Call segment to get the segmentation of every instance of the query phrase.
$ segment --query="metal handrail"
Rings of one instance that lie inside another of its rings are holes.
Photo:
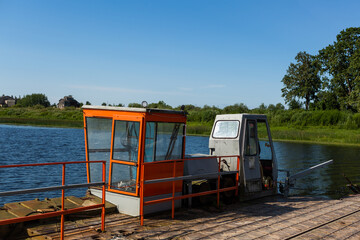
[[[210,177],[216,175],[216,176],[221,175],[219,176],[233,174],[237,173],[237,171],[227,171],[225,172],[216,172],[203,174],[193,175],[188,175],[184,176],[167,178],[157,179],[148,180],[144,181],[144,184],[151,184],[156,183],[173,181],[186,180],[192,180],[202,178]]]
[[[105,185],[106,161],[97,160],[99,161],[80,161],[64,162],[42,163],[29,164],[7,165],[1,165],[0,168],[30,167],[35,166],[62,165],[62,185],[48,187],[28,189],[0,192],[0,196],[9,196],[21,194],[58,190],[62,190],[61,205],[61,210],[49,213],[44,213],[36,215],[9,219],[4,220],[0,220],[0,225],[4,225],[22,222],[40,219],[53,217],[57,216],[61,216],[61,227],[60,238],[63,240],[64,238],[64,215],[70,214],[97,208],[102,208],[101,215],[101,230],[105,232]],[[88,164],[95,163],[102,163],[102,182],[89,183],[85,184],[73,184],[65,185],[65,166],[69,164],[77,164],[80,163],[84,163]],[[65,210],[65,190],[67,189],[80,188],[92,186],[102,186],[102,203],[84,207],[73,208],[71,209]]]
[[[80,188],[94,186],[100,186],[106,184],[103,182],[95,182],[97,183],[78,184],[61,185],[57,186],[50,187],[36,188],[19,190],[9,191],[4,192],[0,192],[0,197],[3,196],[11,196],[21,194],[33,193],[38,192],[43,192],[56,190],[69,189]]]
[[[154,204],[170,201],[172,202],[172,218],[174,218],[174,205],[175,200],[185,199],[195,197],[213,194],[216,193],[217,195],[217,206],[219,207],[220,192],[235,190],[235,195],[238,195],[239,174],[240,168],[240,156],[236,155],[232,156],[214,156],[200,157],[170,160],[142,163],[141,171],[140,188],[140,225],[143,225],[144,219],[144,206]],[[200,177],[212,176],[217,175],[217,190],[211,190],[198,193],[194,193],[180,196],[175,196],[175,182],[181,180],[188,180],[197,179]],[[177,177],[175,176],[176,170],[176,162],[188,161],[197,160],[208,159],[210,158],[214,158],[218,159],[218,172],[194,175],[190,175]],[[156,200],[144,201],[144,189],[146,184],[160,183],[161,182],[172,182],[172,196]],[[167,178],[144,180],[145,172],[144,166],[152,164],[166,163],[173,163],[173,177]],[[237,171],[232,171],[220,172],[221,160],[223,158],[227,158],[230,157],[237,157]],[[220,188],[220,176],[236,173],[235,186],[231,187],[224,188]]]

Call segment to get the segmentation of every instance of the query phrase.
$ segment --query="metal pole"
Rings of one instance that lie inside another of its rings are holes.
[[[218,177],[217,192],[217,206],[219,209],[220,205],[220,190],[219,192],[220,186],[220,176],[219,172],[220,173],[221,157],[219,157],[218,172]]]
[[[175,201],[174,199],[175,195],[175,182],[173,179],[172,184],[172,219],[174,219],[174,211],[175,203],[174,205]],[[176,161],[174,161],[173,164],[173,177],[176,177]]]
[[[143,226],[144,220],[144,186],[145,188],[144,179],[144,171],[145,165],[143,164],[139,165],[141,166],[140,183],[140,225]]]
[[[105,203],[105,198],[106,194],[105,194],[106,172],[106,164],[104,161],[102,165],[103,167],[102,176],[102,180],[104,184],[103,183],[102,190],[102,205],[103,203],[102,212],[101,221],[102,221],[101,225],[101,229],[103,233],[105,230],[105,210],[106,212]]]
[[[238,196],[239,180],[240,163],[240,156],[237,156],[237,166],[236,181],[236,188],[235,195]]]
[[[61,240],[65,239],[64,238],[64,214],[61,214]],[[62,184],[64,187],[65,183],[65,166],[66,166],[64,162],[62,165]],[[63,212],[65,209],[65,189],[62,189],[62,206],[61,208]]]

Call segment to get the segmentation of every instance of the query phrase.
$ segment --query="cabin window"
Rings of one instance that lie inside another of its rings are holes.
[[[177,159],[182,159],[183,140],[182,142],[184,123],[174,123],[152,122],[146,122],[146,131],[145,148],[144,161],[147,162],[166,160]]]
[[[258,120],[257,123],[257,127],[259,143],[259,150],[260,160],[272,160],[272,152],[269,138],[267,125],[265,121]]]
[[[136,166],[127,165],[116,163],[112,163],[111,185],[111,188],[114,189],[122,191],[135,193],[136,191],[137,168]]]
[[[146,124],[146,128],[145,147],[144,162],[150,162],[154,161],[155,157],[155,151],[156,131],[157,124],[154,122],[147,122]]]
[[[112,119],[100,118],[90,117],[86,117],[86,128],[88,159],[89,161],[104,160],[107,162],[106,176],[108,176],[108,169],[110,158],[111,135],[112,129]],[[93,163],[89,164],[90,172],[89,170],[90,176],[90,182],[102,182],[102,163]]]
[[[257,154],[257,147],[256,128],[256,121],[252,120],[248,120],[247,123],[246,128],[245,147],[245,155],[250,156],[258,155]]]
[[[140,122],[124,121],[115,121],[115,127],[114,125],[115,133],[114,131],[113,159],[116,160],[126,161],[137,162],[138,156],[139,132],[140,126]]]
[[[217,121],[215,124],[213,135],[214,138],[237,138],[239,130],[239,121],[227,120],[229,121],[223,120],[225,121]]]

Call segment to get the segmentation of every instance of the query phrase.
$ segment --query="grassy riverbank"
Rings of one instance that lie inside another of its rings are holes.
[[[273,112],[266,113],[270,122],[272,138],[275,140],[288,141],[297,141],[315,143],[335,144],[344,145],[360,145],[359,114],[353,114],[334,111],[308,112],[297,111],[299,112],[283,111],[279,113]],[[0,108],[0,124],[12,124],[41,126],[83,128],[83,117],[81,109],[71,108],[67,108],[62,110],[50,107],[46,108],[45,107],[20,108],[16,107],[10,108]],[[201,121],[194,119],[194,115],[190,111],[187,127],[187,135],[194,135],[209,136],[213,122],[212,117],[207,121]]]
[[[42,107],[38,106],[39,107],[33,107],[19,108],[15,107],[11,108],[0,108],[0,123],[7,124],[29,125],[38,126],[63,127],[79,128],[83,127],[83,117],[81,109],[71,108],[67,108],[63,110],[51,107],[47,108]]]
[[[323,127],[307,127],[300,129],[285,127],[272,127],[271,130],[272,137],[274,140],[291,141],[297,141],[313,143],[331,144],[348,145],[360,145],[360,130],[339,129],[335,128]]]
[[[345,129],[341,129],[333,127],[311,127],[311,126],[299,128],[293,127],[279,126],[271,127],[270,125],[273,140],[278,141],[285,141],[304,142],[326,144],[349,145],[360,145],[360,130]],[[198,123],[189,123],[187,127],[187,131],[188,135],[202,135],[209,136],[211,130],[211,126],[207,125],[203,125]]]

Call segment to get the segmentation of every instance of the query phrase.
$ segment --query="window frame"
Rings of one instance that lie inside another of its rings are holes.
[[[217,120],[214,125],[214,129],[212,133],[212,138],[217,139],[237,139],[239,137],[240,131],[239,132],[240,126],[240,121],[238,120],[225,120],[221,119],[223,120]],[[238,123],[237,128],[237,133],[235,137],[218,137],[214,136],[215,130],[218,123],[219,122],[236,122]]]
[[[143,130],[143,125],[144,119],[142,116],[136,115],[118,116],[116,115],[113,117],[112,128],[111,147],[109,173],[108,179],[109,179],[108,191],[110,192],[114,192],[132,196],[138,196],[139,194],[140,172],[140,170],[141,154],[143,146],[142,140]],[[139,122],[138,144],[138,148],[137,155],[138,153],[137,161],[132,162],[128,161],[114,159],[113,157],[114,147],[115,125],[115,121],[126,121]],[[136,172],[136,191],[134,192],[123,191],[119,190],[111,185],[112,178],[113,164],[113,163],[118,164],[129,165],[137,167]]]

